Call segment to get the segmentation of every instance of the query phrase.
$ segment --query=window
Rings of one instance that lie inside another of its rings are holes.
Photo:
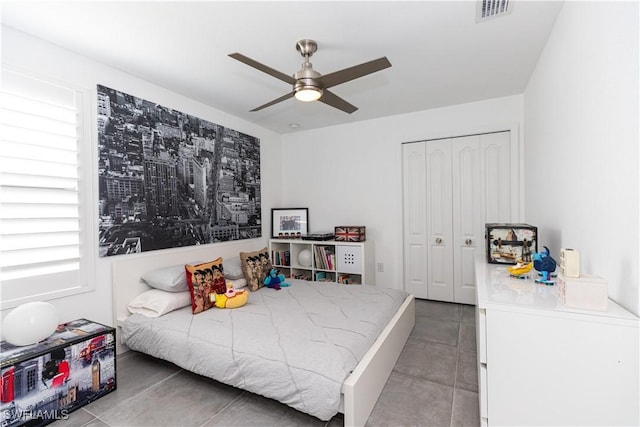
[[[88,92],[32,76],[3,67],[0,103],[0,235],[0,273],[2,310],[27,301],[50,299],[93,289],[93,280],[88,280],[94,258],[92,225],[91,192],[91,139],[86,137],[90,128],[86,122],[91,115],[86,112]]]

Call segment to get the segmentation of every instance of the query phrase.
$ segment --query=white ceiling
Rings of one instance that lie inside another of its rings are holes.
[[[477,24],[475,1],[354,1],[286,2],[158,1],[83,1],[23,1],[2,1],[2,24],[36,36],[281,134],[295,131],[289,124],[296,123],[304,130],[522,93],[543,48],[562,3],[558,2],[510,0],[512,13]],[[320,47],[311,59],[314,69],[324,74],[384,56],[390,60],[393,67],[332,88],[333,92],[360,109],[349,115],[319,102],[305,103],[290,99],[258,112],[248,111],[291,91],[287,84],[229,57],[229,53],[238,52],[286,74],[292,74],[300,68],[303,59],[295,49],[296,41],[303,38],[315,39]]]

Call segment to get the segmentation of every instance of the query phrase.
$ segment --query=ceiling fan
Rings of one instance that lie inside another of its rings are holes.
[[[258,111],[293,97],[302,101],[319,101],[350,114],[357,110],[356,107],[328,90],[332,87],[390,67],[391,63],[384,57],[367,62],[328,74],[322,75],[313,69],[309,59],[317,50],[317,44],[314,40],[303,39],[296,42],[296,48],[304,58],[302,69],[290,76],[258,62],[239,53],[228,54],[233,58],[294,86],[292,91],[261,106],[254,108],[251,112]]]

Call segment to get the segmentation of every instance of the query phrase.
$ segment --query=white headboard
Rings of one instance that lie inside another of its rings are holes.
[[[130,315],[127,308],[128,303],[136,296],[151,288],[141,281],[140,277],[145,273],[154,269],[175,265],[196,262],[206,262],[220,257],[227,258],[238,256],[240,252],[247,252],[257,250],[267,246],[264,242],[254,240],[195,246],[187,248],[164,250],[132,255],[121,256],[122,260],[116,259],[112,264],[113,307],[114,313],[114,324],[119,328],[123,320]]]

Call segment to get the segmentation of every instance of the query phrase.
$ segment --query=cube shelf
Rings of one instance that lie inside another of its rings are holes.
[[[373,262],[372,241],[359,242],[325,241],[313,241],[297,239],[270,239],[269,244],[270,255],[273,266],[287,277],[318,281],[336,282],[347,284],[375,284],[375,276]]]

